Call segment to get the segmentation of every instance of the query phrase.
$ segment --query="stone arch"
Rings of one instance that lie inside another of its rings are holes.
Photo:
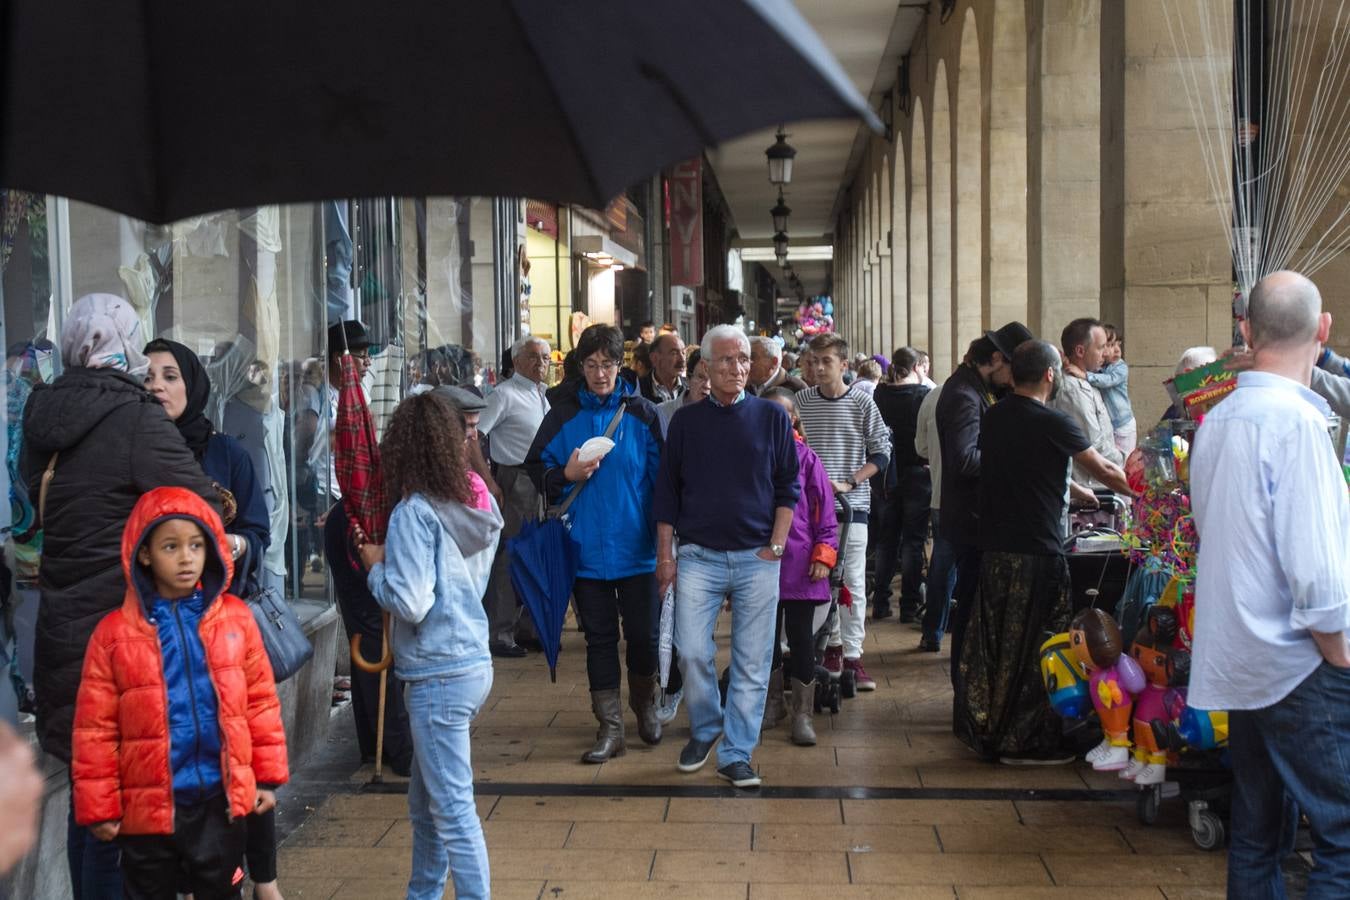
[[[952,286],[953,264],[952,231],[952,136],[951,107],[945,61],[938,60],[934,86],[931,144],[929,272],[930,284],[928,342],[934,370],[944,378],[953,370],[953,321]]]
[[[983,139],[981,89],[981,65],[975,10],[968,8],[965,15],[960,45],[957,82],[955,156],[956,193],[954,310],[951,335],[954,356],[981,334],[988,323],[988,311],[984,309],[983,272]]]
[[[1028,323],[1028,243],[1027,36],[1024,0],[1009,0],[996,6],[993,16],[989,140],[989,230],[987,238],[989,315],[986,321],[994,328],[1013,319]]]
[[[934,349],[929,332],[929,219],[927,129],[922,98],[915,97],[911,130],[909,161],[909,215],[906,254],[908,263],[905,283],[907,287],[906,301],[908,313],[908,342],[932,353]]]
[[[907,216],[905,179],[908,167],[903,139],[897,138],[895,145],[895,159],[891,170],[888,174],[892,182],[890,195],[891,235],[891,266],[890,307],[892,329],[889,344],[881,351],[889,356],[896,347],[910,343],[910,326],[907,291],[909,230]]]
[[[864,222],[863,244],[861,250],[861,272],[866,300],[866,314],[864,334],[858,336],[861,342],[867,334],[875,333],[877,316],[877,300],[873,275],[872,252],[876,239],[874,210],[876,205],[875,187],[875,179],[871,177],[868,181],[864,204],[861,210]],[[856,342],[854,348],[859,349]]]

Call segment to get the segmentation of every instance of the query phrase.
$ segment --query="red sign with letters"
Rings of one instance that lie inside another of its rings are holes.
[[[702,203],[701,190],[701,156],[673,165],[667,174],[668,217],[670,232],[670,284],[694,287],[703,285]]]

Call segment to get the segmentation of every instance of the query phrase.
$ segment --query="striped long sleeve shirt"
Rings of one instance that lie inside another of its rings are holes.
[[[870,460],[883,472],[890,456],[890,433],[872,397],[862,391],[850,388],[839,398],[825,397],[816,386],[797,393],[795,399],[803,433],[807,443],[820,459],[832,481],[844,481]],[[871,492],[869,481],[864,480],[847,495],[855,516],[864,515],[870,510]]]

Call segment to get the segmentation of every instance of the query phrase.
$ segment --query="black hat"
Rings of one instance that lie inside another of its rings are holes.
[[[442,385],[433,389],[434,393],[449,400],[454,403],[461,413],[480,412],[486,408],[486,402],[484,398],[465,388],[456,386]]]
[[[1032,333],[1022,322],[1013,321],[1003,326],[996,331],[987,331],[984,336],[992,342],[996,348],[1006,359],[1010,361],[1017,346],[1026,341],[1035,339]]]
[[[358,350],[372,346],[364,326],[358,320],[346,320],[329,327],[327,335],[328,347],[328,355],[333,356],[340,355],[345,349]]]

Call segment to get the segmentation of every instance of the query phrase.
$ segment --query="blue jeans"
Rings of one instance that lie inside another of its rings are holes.
[[[68,819],[67,842],[67,856],[73,900],[120,900],[122,893],[122,876],[120,862],[120,847],[115,841],[103,842],[94,837],[89,828],[76,825],[73,808],[74,798],[72,789],[71,803]]]
[[[931,512],[933,538],[933,546],[929,564],[926,586],[926,607],[922,628],[924,638],[940,644],[947,630],[952,596],[956,580],[956,568],[955,549],[952,543],[939,534],[939,513],[936,509]]]
[[[1231,900],[1279,900],[1286,896],[1279,862],[1288,849],[1282,826],[1292,798],[1311,823],[1314,867],[1308,878],[1307,900],[1345,897],[1350,880],[1350,670],[1340,670],[1324,662],[1284,699],[1265,709],[1230,712],[1230,746],[1234,775],[1231,843],[1228,866],[1228,895]]]
[[[448,872],[453,878],[456,897],[466,900],[490,896],[490,871],[487,849],[475,803],[469,727],[491,690],[494,670],[488,665],[450,676],[406,683],[406,700],[413,741],[413,760],[408,800],[413,830],[412,872],[407,895],[410,900],[439,900],[443,895]]]
[[[748,762],[759,739],[772,658],[777,605],[779,597],[780,562],[760,559],[756,550],[717,551],[690,543],[681,543],[678,553],[675,613],[675,642],[680,651],[679,661],[684,679],[684,693],[693,738],[707,742],[722,734],[724,738],[718,748],[718,768],[740,761]],[[721,705],[715,661],[714,629],[723,600],[730,594],[732,615],[730,680],[725,713]]]

